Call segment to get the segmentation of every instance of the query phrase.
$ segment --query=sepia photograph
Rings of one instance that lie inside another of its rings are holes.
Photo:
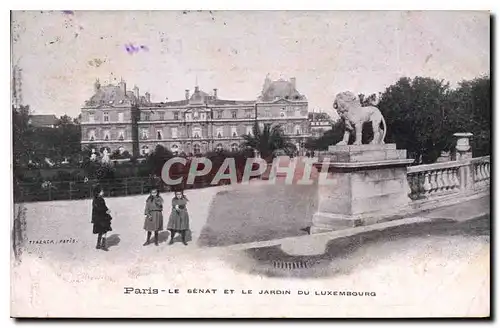
[[[489,11],[307,10],[14,10],[10,12],[11,147],[10,316],[18,318],[490,318],[490,207],[492,100],[490,77],[492,15]]]

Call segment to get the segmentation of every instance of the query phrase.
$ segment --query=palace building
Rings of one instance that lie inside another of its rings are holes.
[[[191,154],[197,154],[218,149],[237,150],[241,144],[243,135],[252,133],[253,126],[257,122],[262,128],[265,123],[280,124],[286,135],[300,149],[310,133],[310,123],[308,119],[308,102],[306,97],[297,91],[295,78],[273,81],[266,77],[259,99],[245,101],[220,99],[215,88],[208,94],[195,85],[194,91],[186,90],[183,100],[163,102],[151,102],[149,93],[140,96],[138,87],[134,86],[133,90],[127,90],[127,85],[123,80],[116,85],[101,86],[98,80],[94,83],[94,94],[82,108],[82,148],[89,146],[96,149],[106,148],[110,151],[127,151],[133,155],[146,154],[154,150],[157,145],[162,145],[173,152]]]

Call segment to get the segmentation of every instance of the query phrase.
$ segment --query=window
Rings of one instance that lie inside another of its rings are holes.
[[[237,111],[232,111],[232,118],[235,119],[237,118]]]
[[[301,133],[301,129],[300,125],[296,125],[295,128],[296,135],[300,135]]]
[[[237,137],[238,135],[237,131],[237,127],[233,126],[232,128],[231,126],[231,133],[232,137]]]
[[[193,148],[194,150],[194,154],[200,154],[201,152],[201,148],[199,144],[195,144]]]
[[[174,112],[174,120],[179,120],[179,113],[178,112]]]
[[[143,129],[141,135],[141,139],[143,140],[147,140],[148,138],[148,133],[147,129]]]
[[[218,127],[216,131],[217,138],[222,138],[223,136],[223,129],[222,127]]]
[[[118,120],[119,122],[123,122],[124,120],[124,113],[118,113]]]
[[[143,118],[144,121],[149,121],[150,119],[150,113],[144,113]]]
[[[186,117],[186,120],[191,120],[191,114],[189,113],[187,113],[185,117]]]
[[[194,129],[193,127],[192,134],[193,138],[200,138],[202,133],[201,132],[201,128],[197,127],[195,127]]]
[[[109,114],[108,112],[104,112],[103,116],[104,118],[104,122],[109,122]]]
[[[178,132],[177,127],[172,127],[171,130],[171,137],[174,139],[178,138]]]
[[[161,130],[157,130],[157,138],[158,140],[162,140],[163,138],[162,139],[162,134]]]
[[[223,111],[219,110],[221,111],[217,111],[217,117],[218,119],[222,119],[223,117]]]
[[[253,116],[253,110],[247,110],[246,113],[246,118],[252,118]]]
[[[201,120],[206,120],[206,114],[205,113],[201,113]]]
[[[125,140],[124,139],[125,134],[124,130],[119,130],[118,136],[119,135],[118,139],[121,141]]]
[[[251,126],[247,126],[246,129],[246,134],[248,135],[252,135],[253,133],[253,127]]]
[[[238,148],[238,144],[234,143],[232,144],[231,145],[231,151],[235,152],[236,151],[237,151],[239,147]]]
[[[216,147],[217,152],[218,151],[222,151],[223,149],[223,145],[219,143]]]
[[[163,112],[159,112],[159,119],[160,121],[164,121],[165,117],[164,118],[165,114],[164,116],[165,113]]]
[[[104,139],[105,141],[109,141],[110,139],[110,134],[109,130],[105,130],[104,133]]]
[[[280,115],[281,117],[285,117],[285,113],[283,112],[281,112]]]
[[[143,155],[147,155],[149,152],[149,147],[147,146],[143,146],[141,150],[141,151]]]
[[[94,114],[89,114],[89,122],[94,122],[95,121]]]
[[[89,130],[88,133],[88,138],[90,141],[94,141],[95,139],[95,130]]]

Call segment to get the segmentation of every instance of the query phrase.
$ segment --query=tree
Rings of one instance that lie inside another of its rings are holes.
[[[76,156],[80,152],[81,136],[81,129],[79,124],[74,122],[76,121],[69,116],[65,115],[60,117],[55,130],[57,150],[58,150],[58,156],[60,159],[69,158]]]
[[[29,163],[30,155],[32,149],[28,135],[29,127],[28,122],[29,120],[30,110],[29,106],[22,106],[19,108],[12,107],[13,138],[13,162],[14,170],[20,169],[21,165]]]
[[[420,77],[412,79],[404,77],[390,86],[381,94],[378,106],[385,118],[387,125],[386,143],[390,142],[395,143],[401,148],[407,149],[409,157],[415,158],[415,164],[435,162],[441,151],[451,148],[452,132],[445,128],[446,110],[449,91],[449,84],[435,79]]]
[[[291,155],[296,149],[295,145],[286,138],[282,128],[278,125],[271,126],[271,124],[265,124],[262,130],[256,122],[253,128],[253,135],[243,135],[244,140],[242,144],[242,148],[249,148],[258,151],[263,159],[270,163],[278,150],[283,150],[287,155]]]
[[[446,115],[447,123],[445,127],[449,135],[455,132],[470,132],[474,134],[471,143],[474,156],[482,156],[491,154],[491,92],[490,77],[486,76],[467,81],[462,81],[456,89],[450,92]]]
[[[161,172],[165,162],[174,157],[173,153],[161,145],[157,145],[155,149],[146,159],[146,166],[150,172],[150,174],[154,174],[161,177]]]
[[[332,129],[325,131],[321,137],[317,138],[310,138],[306,141],[305,148],[309,150],[327,150],[330,145],[334,145],[343,139],[345,123],[341,120],[337,120],[332,126]]]
[[[366,96],[362,93],[358,94],[358,97],[362,106],[374,106],[376,103],[377,99],[377,95],[374,93],[368,96]]]

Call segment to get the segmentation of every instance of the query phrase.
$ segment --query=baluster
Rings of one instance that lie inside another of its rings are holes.
[[[474,165],[474,182],[477,183],[480,181],[479,169],[479,165]]]
[[[426,186],[427,180],[427,172],[420,172],[419,175],[419,194],[422,196],[426,194],[427,192]]]
[[[453,180],[454,182],[454,187],[458,189],[460,188],[459,172],[459,168],[455,168],[457,169],[452,169]]]
[[[443,180],[442,177],[443,171],[441,170],[437,170],[436,173],[436,192],[441,192],[444,186]]]
[[[481,187],[483,185],[484,179],[484,170],[483,172],[484,164],[482,163],[481,162],[478,166],[479,175],[480,179],[479,179]]]
[[[486,167],[487,163],[485,162],[486,163],[482,163],[481,167],[482,177],[485,183],[488,178],[487,171],[486,172]]]
[[[423,186],[424,193],[427,195],[431,193],[432,189],[431,178],[431,172],[425,172],[424,175],[424,182],[422,186]]]
[[[430,179],[431,187],[430,193],[435,193],[438,189],[437,176],[437,172],[435,171],[431,171],[430,175]]]
[[[449,190],[452,188],[451,181],[451,169],[445,169],[443,173],[444,189],[448,191]]]

